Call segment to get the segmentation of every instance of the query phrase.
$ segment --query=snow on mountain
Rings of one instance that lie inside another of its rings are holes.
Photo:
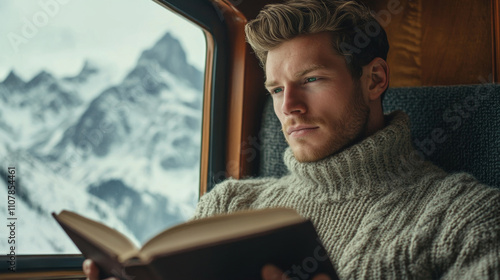
[[[70,209],[83,214],[91,218],[98,219],[124,233],[135,243],[139,243],[127,226],[113,214],[113,207],[87,193],[84,187],[76,183],[53,174],[49,165],[35,159],[26,158],[26,155],[11,155],[11,158],[23,158],[24,162],[16,164],[16,204],[17,230],[16,241],[18,254],[75,253],[79,252],[70,240],[51,216],[50,212],[58,212],[64,209]],[[7,193],[4,179],[0,185],[0,194],[7,198]],[[0,240],[0,247],[7,248],[7,240]],[[0,174],[5,179],[7,174],[2,170]],[[1,213],[5,216],[6,211]]]
[[[70,77],[65,77],[61,79],[61,84],[65,87],[70,89],[73,88],[80,93],[80,98],[86,103],[84,108],[104,90],[114,84],[116,84],[114,70],[106,65],[102,65],[98,62],[86,60],[80,72],[76,76]]]
[[[18,76],[17,76],[13,70],[12,70],[3,82],[3,83],[6,88],[6,90],[12,91],[16,89],[22,88],[25,86],[25,82]],[[8,101],[7,98],[9,96],[6,96],[7,91],[5,91],[5,96],[3,93],[1,96],[4,102]]]
[[[88,82],[89,79],[100,72],[99,69],[98,65],[94,64],[94,62],[86,61],[85,61],[83,66],[79,74],[73,77],[67,77],[63,78],[63,80],[71,83],[78,83],[82,84]]]
[[[104,89],[110,86],[107,79],[109,74],[91,68],[90,63],[86,62],[80,74],[74,77],[58,79],[47,71],[42,71],[26,83],[22,80],[12,71],[0,85],[0,103],[2,107],[2,115],[8,116],[0,120],[0,126],[9,131],[9,138],[4,141],[15,149],[27,147],[41,149],[63,131],[78,118],[91,100]]]
[[[26,253],[75,252],[72,245],[60,230],[58,237],[50,233],[56,226],[49,212],[71,209],[90,217],[99,219],[125,232],[137,242],[143,242],[164,228],[183,221],[192,215],[197,198],[201,128],[201,111],[203,74],[186,61],[186,56],[179,42],[168,33],[151,48],[143,52],[136,65],[121,83],[110,84],[109,73],[96,63],[86,62],[80,73],[73,77],[57,78],[44,70],[26,83],[12,71],[0,85],[0,138],[5,144],[0,150],[0,155],[15,163],[22,179],[22,195],[18,201],[23,217],[22,230],[26,244],[38,244],[33,246],[19,247]]]
[[[178,40],[169,33],[166,33],[152,48],[144,51],[138,61],[136,69],[140,69],[143,66],[149,67],[156,64],[159,68],[175,74],[178,78],[188,82],[194,89],[202,90],[203,84],[203,74],[193,66],[187,63],[186,53]]]

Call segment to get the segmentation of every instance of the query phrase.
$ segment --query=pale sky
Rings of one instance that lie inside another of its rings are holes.
[[[200,28],[176,15],[151,0],[0,0],[0,81],[3,81],[12,69],[27,82],[43,68],[59,77],[76,75],[80,71],[85,58],[113,70],[122,77],[134,65],[143,50],[150,47],[168,31],[180,40],[187,53],[188,61],[200,70],[204,68],[205,56],[205,38]]]

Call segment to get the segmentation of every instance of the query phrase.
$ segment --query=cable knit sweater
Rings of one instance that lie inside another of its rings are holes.
[[[294,157],[290,149],[285,151],[284,160],[290,172],[282,178],[268,178],[224,181],[200,199],[195,218],[252,208],[289,207],[296,209],[302,216],[311,219],[341,279],[500,279],[500,190],[479,184],[471,175],[462,173],[450,175],[432,164],[421,160],[412,146],[407,116],[400,111],[387,116],[388,125],[382,130],[362,141],[338,153],[313,163],[299,163]]]

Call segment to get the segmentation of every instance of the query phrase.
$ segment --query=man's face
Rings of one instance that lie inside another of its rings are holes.
[[[266,64],[266,87],[273,97],[274,109],[282,125],[283,132],[297,160],[301,162],[307,162],[316,161],[337,152],[363,137],[368,120],[369,112],[368,102],[364,97],[359,83],[354,82],[343,57],[335,53],[331,45],[331,35],[327,33],[319,33],[310,35],[302,35],[284,43],[268,52]]]

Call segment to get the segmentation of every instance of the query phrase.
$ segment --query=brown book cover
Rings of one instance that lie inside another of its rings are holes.
[[[136,248],[123,234],[102,224],[66,210],[53,215],[86,258],[93,259],[106,275],[112,275],[122,279],[138,280],[143,279],[176,279],[185,280],[200,279],[229,280],[260,279],[260,271],[265,264],[273,264],[279,267],[292,279],[308,279],[318,273],[327,273],[333,280],[338,278],[311,222],[303,218],[294,210],[286,208],[271,208],[267,209],[243,211],[190,221],[168,229],[153,237],[140,248]]]

